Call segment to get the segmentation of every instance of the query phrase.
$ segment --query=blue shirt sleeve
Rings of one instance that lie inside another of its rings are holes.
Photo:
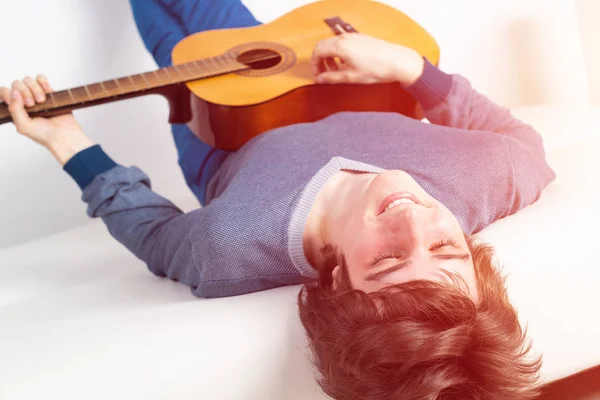
[[[93,181],[96,176],[108,171],[117,166],[117,165],[103,150],[100,145],[95,145],[81,151],[74,156],[64,165],[63,169],[73,178],[80,188],[82,191]]]
[[[452,87],[453,81],[452,76],[442,71],[431,63],[427,58],[424,58],[424,69],[419,79],[405,90],[416,99],[425,110],[430,109],[436,106],[446,99]]]

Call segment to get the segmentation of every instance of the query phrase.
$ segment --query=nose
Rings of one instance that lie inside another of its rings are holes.
[[[429,230],[435,229],[435,210],[421,206],[411,206],[396,210],[392,210],[388,224],[388,228],[395,239],[406,244],[410,243],[414,245],[422,240]]]

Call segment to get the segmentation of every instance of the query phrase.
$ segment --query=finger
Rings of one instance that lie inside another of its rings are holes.
[[[11,102],[9,106],[9,111],[11,115],[18,132],[23,134],[28,131],[29,126],[31,122],[31,119],[26,111],[24,107],[24,99],[21,92],[17,89],[13,89],[11,93]]]
[[[339,68],[335,58],[331,57],[327,57],[324,61],[325,66],[328,71],[335,71],[339,70]]]
[[[25,105],[30,107],[35,105],[35,100],[34,102],[33,96],[30,90],[27,86],[23,81],[14,81],[12,85],[13,90],[19,90],[24,100]]]
[[[346,55],[345,36],[337,36],[333,37],[319,41],[315,47],[313,51],[313,56],[318,58],[335,57],[342,58]]]
[[[361,76],[358,72],[351,70],[341,70],[337,71],[329,71],[322,73],[318,75],[317,79],[319,83],[333,84],[346,83],[361,83]]]
[[[38,81],[30,77],[26,77],[23,81],[31,91],[34,98],[38,103],[43,103],[46,99],[46,97],[42,88]]]
[[[54,92],[53,91],[53,89],[50,84],[49,81],[45,75],[38,75],[37,78],[37,80],[40,85],[46,94]]]
[[[318,75],[324,72],[331,71],[336,71],[340,69],[338,64],[335,58],[329,57],[326,58],[321,60],[318,65],[318,70],[317,75]]]
[[[0,87],[0,101],[6,103],[6,104],[10,104],[10,95],[11,89],[4,87]]]
[[[331,38],[325,39],[318,42],[313,51],[311,58],[311,64],[313,73],[316,75],[319,73],[319,66],[323,61],[325,59],[329,57],[337,57],[343,59],[346,54],[344,46],[339,44],[341,37],[333,37]]]

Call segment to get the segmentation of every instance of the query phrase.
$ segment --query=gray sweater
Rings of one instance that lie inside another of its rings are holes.
[[[151,272],[180,282],[191,287],[193,294],[200,297],[217,297],[243,294],[285,285],[304,283],[317,278],[317,273],[305,258],[302,246],[302,233],[310,210],[319,191],[333,174],[341,169],[374,172],[389,169],[399,169],[408,172],[425,190],[444,204],[457,218],[466,234],[475,233],[495,221],[519,210],[537,200],[545,186],[556,177],[547,163],[541,137],[532,127],[512,117],[509,111],[474,91],[467,80],[459,75],[447,75],[427,62],[423,76],[408,90],[423,107],[429,124],[394,113],[356,112],[338,113],[320,121],[279,128],[260,135],[226,158],[208,185],[206,206],[186,214],[166,199],[151,190],[149,178],[138,168],[118,165],[98,148],[77,156],[64,167],[76,180],[88,179],[82,194],[90,217],[101,217],[111,234],[145,263]]]

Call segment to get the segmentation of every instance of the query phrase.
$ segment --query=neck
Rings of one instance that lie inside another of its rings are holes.
[[[331,177],[319,193],[311,210],[304,230],[303,241],[304,251],[308,261],[313,267],[317,267],[320,249],[327,244],[338,246],[339,244],[336,240],[343,230],[346,217],[352,210],[356,211],[356,207],[372,174],[341,170]]]

